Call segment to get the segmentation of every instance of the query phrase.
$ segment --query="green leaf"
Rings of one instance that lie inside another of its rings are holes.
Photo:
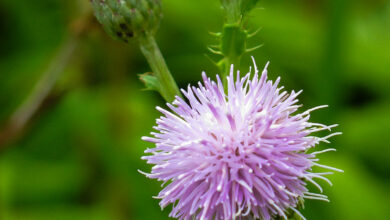
[[[148,72],[149,73],[140,74],[139,77],[141,81],[145,84],[145,90],[151,90],[160,91],[161,87],[161,86],[158,80],[152,73]]]

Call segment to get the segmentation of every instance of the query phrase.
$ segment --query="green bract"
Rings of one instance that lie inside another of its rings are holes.
[[[126,42],[131,38],[145,35],[146,34],[154,34],[158,27],[162,17],[161,4],[161,0],[91,0],[96,17],[103,26],[107,33],[111,35],[114,39],[119,39]]]

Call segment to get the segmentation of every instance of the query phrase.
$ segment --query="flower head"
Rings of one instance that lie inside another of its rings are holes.
[[[157,119],[156,133],[152,132],[153,137],[143,137],[143,140],[155,143],[157,147],[144,151],[151,154],[142,158],[154,166],[150,174],[145,174],[150,178],[154,178],[169,184],[156,196],[161,200],[161,208],[173,203],[173,209],[169,216],[181,219],[245,219],[256,218],[266,220],[279,216],[287,218],[287,213],[293,211],[300,215],[296,208],[302,198],[328,200],[325,195],[308,192],[306,180],[312,183],[322,191],[321,187],[312,179],[319,178],[328,181],[323,175],[330,173],[313,173],[311,167],[316,166],[338,171],[338,169],[318,164],[316,154],[332,150],[328,149],[324,151],[310,153],[306,152],[320,142],[328,142],[327,138],[340,133],[333,133],[325,137],[314,137],[312,133],[323,130],[329,130],[336,125],[329,126],[309,122],[309,112],[326,106],[320,106],[301,113],[296,113],[299,107],[297,97],[300,93],[282,91],[283,87],[278,88],[279,78],[274,82],[267,79],[267,65],[259,78],[256,64],[253,78],[250,72],[240,79],[239,72],[235,77],[232,70],[227,79],[227,95],[218,76],[216,82],[212,81],[203,73],[203,86],[200,82],[198,87],[188,87],[187,91],[182,91],[189,103],[179,97],[171,104],[167,105],[173,112],[157,107],[164,115]]]

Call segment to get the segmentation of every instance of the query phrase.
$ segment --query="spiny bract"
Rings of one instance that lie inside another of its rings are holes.
[[[320,178],[330,183],[328,179],[322,176],[332,172],[314,173],[311,168],[317,166],[336,171],[340,170],[317,163],[316,154],[333,150],[329,149],[323,151],[308,153],[307,151],[320,142],[328,142],[327,138],[341,133],[333,133],[325,137],[314,137],[311,133],[323,130],[329,130],[337,125],[328,126],[309,122],[309,112],[327,106],[319,106],[301,113],[296,113],[299,107],[297,97],[301,92],[282,92],[283,87],[278,88],[279,78],[274,83],[267,79],[267,65],[259,78],[257,69],[255,64],[255,71],[252,79],[250,72],[240,79],[239,73],[234,77],[233,66],[227,80],[227,95],[218,75],[217,82],[212,81],[203,73],[203,86],[200,82],[198,87],[188,87],[187,91],[182,90],[189,103],[178,97],[169,107],[173,113],[158,107],[157,109],[165,115],[157,119],[156,129],[159,133],[152,132],[153,137],[143,137],[143,140],[155,143],[157,147],[144,151],[150,155],[142,157],[150,164],[154,164],[151,173],[145,175],[150,178],[154,178],[169,184],[155,197],[163,200],[160,202],[161,208],[173,203],[173,209],[169,216],[181,219],[257,219],[268,220],[280,215],[287,220],[287,212],[295,212],[303,218],[296,207],[303,198],[327,200],[325,195],[308,192],[305,181],[309,181],[322,190],[312,178]]]

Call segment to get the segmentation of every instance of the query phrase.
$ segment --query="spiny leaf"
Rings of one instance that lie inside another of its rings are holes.
[[[213,48],[209,47],[207,49],[213,53],[219,55],[223,55],[221,51],[215,50]]]
[[[216,37],[220,37],[222,34],[223,33],[217,32],[209,32],[209,34]]]
[[[252,52],[262,47],[264,45],[262,44],[259,45],[251,48],[246,49],[246,51],[244,52],[248,53]]]
[[[262,28],[261,27],[259,28],[253,32],[252,33],[248,33],[247,36],[248,39],[253,37],[258,34],[258,33]]]

